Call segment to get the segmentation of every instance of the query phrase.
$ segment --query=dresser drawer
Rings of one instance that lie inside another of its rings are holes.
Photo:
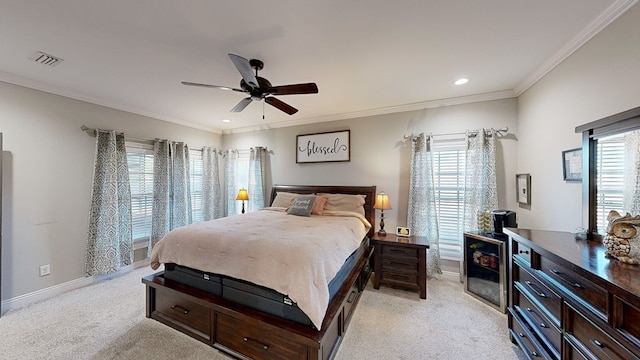
[[[556,358],[560,358],[560,354],[562,341],[562,333],[552,323],[541,309],[524,294],[520,293],[518,289],[514,288],[514,305],[533,331],[539,334],[540,342],[543,343]]]
[[[560,297],[548,287],[539,279],[518,265],[513,265],[518,267],[517,278],[513,280],[519,282],[521,287],[525,290],[537,301],[542,305],[543,310],[554,324],[558,327],[560,327],[561,310],[562,301]]]
[[[611,337],[601,328],[593,322],[586,318],[571,307],[567,305],[567,332],[575,342],[586,349],[595,357],[600,359],[623,360],[640,359],[639,357],[632,353],[622,345]]]
[[[614,296],[613,301],[614,313],[616,314],[613,326],[622,336],[626,338],[637,347],[640,348],[640,308],[629,303],[615,296]]]
[[[530,267],[531,265],[532,249],[529,247],[521,243],[512,240],[512,244],[513,250],[512,250],[514,258],[519,259],[525,263]]]
[[[527,325],[524,324],[522,319],[517,314],[512,311],[514,310],[510,308],[508,309],[513,320],[510,332],[513,339],[526,354],[528,359],[554,359],[549,356],[534,336],[530,331]]]
[[[261,326],[254,323],[249,323],[220,313],[216,313],[215,326],[215,339],[214,346],[222,345],[224,348],[238,350],[244,355],[256,359],[306,359],[307,355],[305,346],[292,340],[286,333],[276,327],[265,325]]]
[[[389,270],[405,272],[413,273],[417,274],[419,269],[418,259],[411,261],[410,259],[394,258],[390,258],[382,257],[382,271]]]
[[[156,293],[156,312],[169,319],[173,326],[180,328],[180,330],[193,333],[208,340],[211,338],[211,311],[209,308],[189,300],[185,295],[169,289],[163,288],[157,288]]]
[[[607,319],[607,291],[571,270],[556,263],[545,257],[541,257],[541,267],[540,271],[560,284],[568,292],[574,294],[580,301],[588,304],[603,319]]]
[[[417,248],[410,247],[406,246],[398,246],[385,244],[381,246],[381,254],[383,258],[394,257],[403,257],[411,259],[416,259],[417,262],[419,253]]]

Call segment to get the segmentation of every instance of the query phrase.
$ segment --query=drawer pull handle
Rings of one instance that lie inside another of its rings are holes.
[[[582,285],[578,283],[567,279],[562,276],[563,274],[563,273],[554,269],[551,269],[551,272],[558,276],[559,279],[569,284],[573,287],[578,288],[583,288],[583,286]]]
[[[599,348],[599,349],[606,358],[607,359],[614,359],[604,350],[609,348],[609,352],[612,352],[615,357],[613,358],[618,358],[623,359],[627,357],[625,356],[620,354],[616,352],[615,352],[614,348],[612,348],[603,343],[596,339],[591,339],[590,342]]]
[[[531,355],[535,357],[539,357],[539,354],[535,351],[531,351]]]
[[[186,315],[187,314],[191,311],[190,310],[178,305],[175,305],[171,306],[171,309],[182,312],[182,313]]]
[[[527,254],[528,256],[529,252],[528,250],[527,250],[519,250],[519,254]]]
[[[269,348],[269,346],[265,344],[260,344],[260,345],[263,349],[263,350],[267,351]],[[243,337],[243,341],[248,343],[251,340],[251,341],[256,342],[255,340],[252,340],[248,338],[247,337]]]
[[[526,307],[525,310],[533,317],[539,318],[535,320],[540,320],[539,315],[529,307]],[[539,321],[538,325],[542,328],[547,328],[547,326],[543,321]]]
[[[348,303],[352,303],[354,300],[357,294],[355,290],[351,292],[348,299],[347,300]]]
[[[526,336],[522,333],[520,332],[519,332],[518,335],[523,338]]]
[[[547,295],[543,292],[539,290],[539,288],[538,284],[532,283],[532,282],[527,280],[525,283],[528,287],[532,289],[536,295],[543,298],[547,298]]]

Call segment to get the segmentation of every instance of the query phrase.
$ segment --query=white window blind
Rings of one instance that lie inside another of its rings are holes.
[[[598,140],[596,149],[597,153],[596,157],[597,161],[596,165],[597,183],[596,206],[596,221],[597,231],[602,234],[606,231],[607,223],[608,225],[607,216],[612,209],[622,213],[623,203],[624,173],[624,136],[617,135],[613,137],[605,138]]]
[[[149,239],[151,231],[151,225],[153,198],[153,150],[132,146],[127,143],[127,155],[131,192],[132,228],[133,241],[145,241]]]
[[[464,139],[432,143],[432,147],[434,163],[434,184],[436,207],[439,223],[439,241],[441,257],[444,259],[459,260],[462,252],[464,198],[465,162]]]
[[[191,149],[189,154],[190,160],[190,181],[191,199],[192,221],[193,223],[202,222],[203,191],[203,161],[202,150],[197,150]]]

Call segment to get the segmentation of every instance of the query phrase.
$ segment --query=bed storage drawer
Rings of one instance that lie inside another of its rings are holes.
[[[225,315],[221,313],[215,313],[215,333],[214,347],[222,346],[228,351],[235,352],[235,349],[241,349],[237,351],[245,356],[256,359],[307,359],[306,346],[297,342],[293,341],[287,333],[276,327],[265,324],[252,324],[236,318]]]
[[[211,311],[209,308],[192,301],[186,296],[173,290],[166,288],[158,288],[156,291],[156,310],[155,317],[175,328],[188,334],[192,334],[207,340],[211,340]]]

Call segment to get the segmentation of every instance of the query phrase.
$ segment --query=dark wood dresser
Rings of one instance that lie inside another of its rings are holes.
[[[505,231],[510,237],[510,294],[508,314],[508,324],[512,340],[519,345],[529,359],[640,359],[640,267],[604,257],[605,248],[599,241],[575,240],[572,233],[509,228]]]

